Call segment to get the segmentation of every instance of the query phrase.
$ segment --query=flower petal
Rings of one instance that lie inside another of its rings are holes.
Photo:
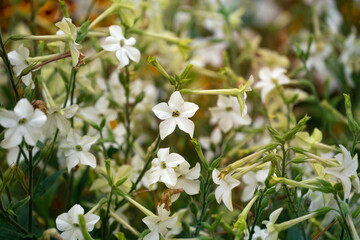
[[[168,118],[172,117],[172,111],[166,103],[162,102],[153,107],[152,110],[157,117],[162,120],[168,119]]]
[[[194,131],[195,126],[193,122],[187,118],[177,117],[178,118],[174,118],[176,122],[176,123],[181,130],[189,134],[192,139]]]
[[[169,135],[175,130],[176,124],[176,120],[175,122],[174,118],[169,118],[160,123],[159,128],[160,132],[160,136],[162,140]]]

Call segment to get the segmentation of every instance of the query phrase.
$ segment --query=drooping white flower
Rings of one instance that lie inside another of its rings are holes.
[[[219,205],[221,201],[223,201],[226,207],[231,211],[233,211],[232,198],[232,189],[239,185],[241,183],[240,182],[232,177],[231,174],[227,174],[224,178],[225,179],[219,179],[220,172],[216,169],[214,169],[212,173],[212,178],[215,184],[220,185],[216,188],[215,193],[215,197]]]
[[[168,233],[172,228],[176,227],[177,217],[178,216],[169,216],[171,211],[167,211],[164,207],[164,203],[163,205],[157,207],[158,216],[148,216],[142,219],[142,220],[148,227],[151,232],[144,237],[144,240],[159,240],[160,238],[160,234],[163,238],[167,239],[168,237]]]
[[[251,122],[251,118],[247,114],[247,109],[245,104],[243,112],[242,114],[241,111],[240,105],[236,97],[219,95],[217,102],[217,106],[209,108],[211,115],[211,123],[213,124],[218,123],[220,129],[224,132],[228,132],[230,129],[238,127],[242,125],[249,125]],[[244,93],[245,98],[246,100],[246,93]]]
[[[283,209],[284,208],[279,208],[270,214],[269,221],[265,220],[262,223],[266,225],[267,229],[268,235],[266,239],[269,240],[278,240],[278,236],[279,232],[276,230],[274,226]]]
[[[360,183],[359,178],[357,174],[358,164],[358,159],[357,154],[352,158],[350,153],[344,146],[340,145],[340,146],[342,153],[335,155],[335,158],[341,166],[342,167],[334,167],[326,169],[325,172],[334,176],[338,178],[341,182],[343,186],[344,194],[344,198],[348,200],[351,190],[351,186],[353,186],[358,194],[360,191]]]
[[[34,146],[40,138],[42,134],[42,129],[47,119],[46,115],[42,111],[38,109],[34,109],[33,107],[27,99],[24,98],[19,100],[14,109],[14,111],[9,111],[4,109],[0,109],[0,123],[3,127],[7,129],[5,133],[5,137],[1,144],[2,147],[8,149],[16,146],[20,144],[23,138],[28,145]]]
[[[162,148],[160,149],[159,149],[157,154],[158,158],[153,159],[151,168],[149,170],[150,174],[149,176],[150,180],[150,184],[152,184],[160,181],[171,186],[175,186],[177,182],[177,176],[174,169],[176,167],[182,163],[186,160],[180,155],[176,153],[169,153],[169,148]]]
[[[89,152],[91,145],[97,141],[97,137],[84,136],[82,137],[75,133],[72,128],[67,135],[66,141],[61,142],[59,147],[63,152],[66,158],[66,162],[69,173],[71,169],[76,166],[79,162],[84,165],[88,165],[95,169],[96,165],[96,159],[94,155]]]
[[[89,232],[93,230],[96,223],[99,221],[100,217],[94,214],[88,213],[86,214],[84,216],[84,209],[78,204],[75,204],[69,211],[69,212],[59,215],[56,219],[56,224],[57,228],[61,231],[63,231],[61,234],[62,238],[68,240],[84,240],[84,238],[80,228],[79,219],[79,215],[83,215],[85,220],[85,226],[87,231]]]
[[[274,89],[276,88],[276,84],[273,82],[276,81],[280,85],[284,85],[290,83],[290,79],[284,74],[286,70],[282,68],[276,68],[272,70],[266,67],[265,67],[260,70],[259,75],[260,81],[255,84],[255,88],[257,88],[261,89],[261,99],[263,103],[265,103],[267,99],[268,94]]]
[[[180,93],[181,92],[175,91],[170,97],[168,104],[164,102],[158,104],[154,106],[152,110],[156,116],[160,119],[165,121],[161,122],[159,126],[160,130],[160,136],[162,140],[167,136],[171,134],[175,129],[176,125],[183,131],[189,134],[192,139],[194,131],[195,126],[193,122],[187,118],[192,117],[199,108],[196,104],[189,102],[185,102]]]
[[[242,181],[246,184],[243,190],[241,200],[244,202],[251,200],[257,187],[260,189],[264,187],[264,183],[267,177],[269,171],[268,167],[267,169],[260,170],[255,173],[255,172],[250,171],[247,173],[242,177]]]
[[[29,64],[27,60],[30,54],[29,49],[25,47],[24,47],[22,43],[18,48],[17,50],[12,51],[8,53],[8,57],[11,64],[17,77],[21,75],[22,71],[27,68]],[[31,84],[31,72],[30,72],[26,75],[22,76],[22,80],[25,85],[28,86]],[[35,85],[33,84],[30,88],[34,89]]]
[[[197,180],[200,176],[200,164],[198,163],[192,168],[190,170],[190,164],[186,161],[185,161],[179,165],[175,170],[177,177],[177,182],[175,186],[166,185],[170,188],[177,189],[182,189],[189,195],[194,195],[199,193],[200,187],[200,182],[201,181]]]
[[[101,46],[104,50],[109,51],[114,51],[116,52],[116,56],[120,62],[119,66],[119,70],[120,69],[128,65],[130,61],[129,59],[137,63],[140,59],[140,51],[134,47],[133,46],[136,42],[135,38],[132,37],[128,39],[126,39],[122,32],[122,30],[120,26],[113,25],[109,27],[110,35],[112,36],[106,37]]]
[[[72,106],[61,109],[61,107],[59,106],[50,106],[48,110],[47,121],[44,127],[44,134],[47,136],[51,136],[55,133],[56,129],[60,129],[58,130],[63,133],[68,133],[71,127],[71,125],[68,119],[72,118],[75,114],[79,107],[75,104],[72,105]]]
[[[72,60],[72,65],[75,67],[78,63],[79,58],[80,54],[79,50],[82,46],[75,42],[77,37],[77,30],[76,26],[72,23],[72,19],[63,17],[62,21],[61,21],[55,24],[60,30],[56,31],[56,35],[66,35],[67,37],[66,41],[65,42],[68,46],[71,54]],[[60,45],[61,51],[64,51],[64,47],[61,43]]]

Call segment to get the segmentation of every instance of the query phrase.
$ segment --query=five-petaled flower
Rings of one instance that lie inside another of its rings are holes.
[[[163,148],[159,149],[157,154],[158,158],[155,158],[152,162],[152,167],[149,169],[150,175],[149,174],[150,184],[153,184],[159,181],[174,187],[177,182],[177,176],[174,169],[176,167],[180,164],[186,161],[185,160],[181,155],[180,155],[176,153],[169,153],[169,148]]]
[[[168,104],[164,102],[158,104],[151,109],[159,119],[164,120],[160,124],[159,129],[160,127],[160,136],[162,140],[169,135],[176,129],[176,125],[183,131],[189,134],[192,139],[194,131],[195,126],[193,122],[187,118],[192,117],[199,108],[196,104],[189,102],[185,102],[180,93],[181,92],[175,91],[170,97]]]
[[[341,166],[339,167],[334,167],[326,169],[326,173],[330,174],[338,178],[341,182],[343,186],[344,193],[344,197],[345,199],[349,198],[349,197],[351,190],[351,186],[353,185],[356,190],[356,192],[360,193],[360,183],[359,178],[357,174],[358,164],[358,159],[357,154],[352,158],[350,153],[344,146],[340,145],[340,146],[342,153],[335,155],[335,158]]]
[[[91,153],[89,151],[92,145],[97,141],[97,137],[84,136],[82,137],[75,133],[72,128],[69,132],[65,141],[61,142],[59,148],[63,151],[66,158],[66,162],[69,173],[71,169],[76,166],[79,162],[84,165],[88,165],[93,168],[97,167],[96,166],[96,160],[95,156]]]
[[[220,201],[222,200],[227,208],[231,211],[233,211],[232,198],[232,189],[239,185],[241,183],[240,182],[232,177],[230,173],[225,176],[224,179],[219,178],[220,172],[216,169],[214,169],[212,173],[212,178],[215,184],[220,185],[216,188],[215,193],[215,197],[218,203],[222,202]]]
[[[75,204],[69,211],[69,212],[59,215],[56,219],[56,224],[57,228],[61,231],[63,231],[61,234],[62,238],[68,240],[84,240],[84,238],[80,228],[79,219],[79,215],[83,215],[85,220],[85,227],[87,231],[92,231],[96,223],[99,221],[100,217],[94,214],[88,213],[86,214],[84,216],[84,209],[78,204]]]
[[[249,125],[251,122],[251,118],[247,114],[247,109],[245,104],[244,109],[242,113],[241,112],[240,104],[236,98],[231,96],[225,96],[219,95],[217,102],[217,106],[215,107],[209,108],[211,115],[211,123],[218,123],[220,129],[224,132],[228,132],[232,128],[238,127],[242,125]],[[244,93],[244,97],[246,100],[246,93]]]
[[[110,35],[112,35],[106,38],[105,39],[101,45],[105,51],[115,51],[117,59],[120,61],[119,68],[120,69],[128,65],[130,61],[128,60],[130,59],[135,62],[139,62],[140,58],[140,51],[134,47],[132,46],[136,44],[136,39],[132,37],[128,39],[125,38],[122,32],[122,30],[120,26],[113,25],[109,27]]]
[[[164,207],[164,203],[163,205],[157,207],[158,216],[148,216],[142,219],[142,220],[148,227],[151,232],[144,237],[144,240],[159,240],[160,238],[159,233],[163,238],[167,239],[169,234],[169,230],[176,227],[177,217],[178,216],[169,216],[171,211],[167,211]]]
[[[34,146],[40,138],[42,134],[42,128],[46,122],[47,118],[45,114],[41,110],[32,108],[33,107],[27,99],[24,98],[19,100],[14,109],[14,111],[9,111],[4,109],[0,109],[0,124],[7,129],[5,133],[5,138],[1,143],[1,147],[8,149],[16,146],[21,143],[23,138],[28,145]]]

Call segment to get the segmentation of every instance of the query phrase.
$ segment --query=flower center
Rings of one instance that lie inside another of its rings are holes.
[[[77,151],[82,151],[82,147],[80,145],[76,145],[75,148]]]
[[[178,110],[176,110],[172,112],[172,117],[179,117],[180,113]]]
[[[23,118],[19,120],[19,125],[25,124],[27,121],[27,119],[25,118]]]
[[[227,107],[226,110],[228,112],[233,110],[232,107]]]
[[[120,46],[123,47],[125,46],[125,40],[123,39],[121,40],[120,41]]]
[[[161,162],[161,167],[162,169],[166,169],[166,162],[164,161]]]

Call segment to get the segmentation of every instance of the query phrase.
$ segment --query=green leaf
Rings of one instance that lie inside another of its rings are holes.
[[[115,235],[116,239],[121,240],[126,240],[125,236],[123,232],[119,232]]]
[[[62,173],[63,172],[59,171],[55,173],[54,174],[49,176],[42,181],[39,185],[34,194],[34,198],[36,199],[42,197],[46,192],[57,180],[61,175]]]
[[[27,197],[21,200],[14,204],[11,203],[9,206],[7,211],[11,210],[12,211],[14,212],[19,208],[25,205],[30,200],[30,196],[27,196]],[[12,214],[15,215],[17,214]]]

